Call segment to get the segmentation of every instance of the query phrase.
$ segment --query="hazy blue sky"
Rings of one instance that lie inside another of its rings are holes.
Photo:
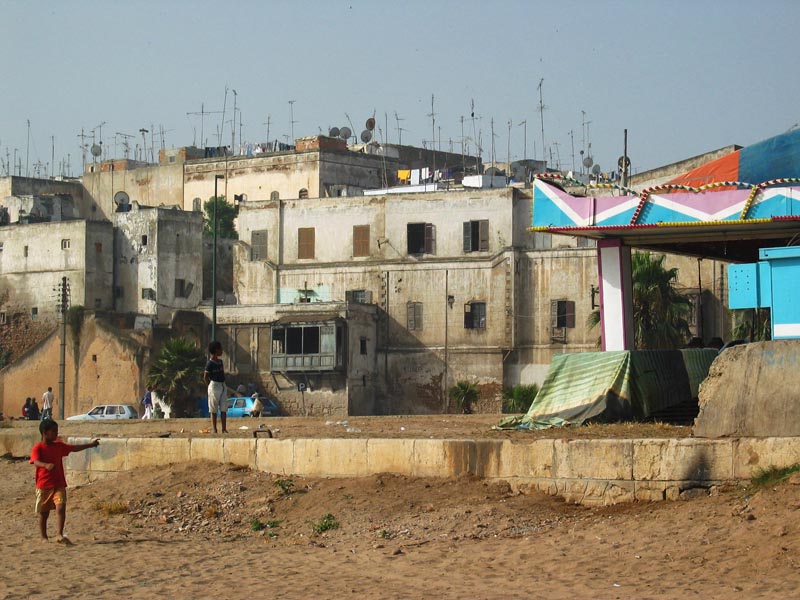
[[[226,87],[237,90],[245,141],[265,141],[268,114],[271,139],[285,140],[291,130],[289,100],[294,100],[295,138],[347,124],[347,112],[359,134],[367,117],[374,113],[381,129],[377,138],[398,142],[395,112],[402,118],[402,142],[417,145],[431,138],[431,94],[435,96],[437,139],[441,128],[442,148],[460,152],[462,115],[465,135],[473,138],[472,102],[486,160],[491,156],[491,119],[494,123],[496,159],[506,160],[510,119],[512,160],[523,157],[523,120],[527,120],[527,157],[543,157],[538,86],[543,77],[545,147],[569,169],[572,164],[571,130],[576,158],[584,143],[583,110],[594,157],[604,170],[612,170],[623,149],[623,129],[627,127],[633,171],[641,171],[733,143],[747,145],[785,131],[800,121],[797,26],[800,22],[800,1],[786,0],[559,1],[383,1],[353,0],[209,2],[204,1],[0,1],[0,155],[20,158],[25,174],[28,118],[31,122],[28,167],[51,162],[51,135],[55,138],[55,164],[70,155],[73,174],[80,172],[80,128],[89,134],[100,122],[106,155],[122,156],[121,133],[135,135],[130,144],[141,143],[140,128],[164,127],[167,147],[200,143],[200,118],[185,113],[222,110]],[[221,114],[205,118],[205,138],[215,146]],[[226,121],[231,119],[233,92],[228,92]],[[230,123],[225,123],[223,143],[230,144]]]

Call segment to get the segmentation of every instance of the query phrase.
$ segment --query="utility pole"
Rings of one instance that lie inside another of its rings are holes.
[[[69,285],[67,277],[62,277],[60,286],[58,288],[60,299],[58,307],[61,317],[61,329],[60,352],[58,400],[59,406],[59,420],[64,420],[65,416],[65,377],[66,355],[66,324],[69,296]]]

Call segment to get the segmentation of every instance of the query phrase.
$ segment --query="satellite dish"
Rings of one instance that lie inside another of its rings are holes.
[[[344,140],[348,140],[351,137],[352,133],[351,131],[347,126],[343,127],[339,130],[339,137]]]
[[[367,143],[372,139],[372,132],[368,129],[366,129],[361,132],[360,137],[361,141],[366,144]]]
[[[115,194],[113,198],[114,202],[118,205],[127,205],[130,201],[129,196],[125,191],[120,191]]]
[[[332,127],[329,131],[329,137],[338,137],[340,134],[340,129],[337,127]]]
[[[102,153],[102,148],[101,146],[97,144],[92,144],[90,151],[93,157],[99,157]]]
[[[588,156],[587,157],[583,159],[583,165],[587,168],[591,167],[593,165],[593,161],[592,157]]]
[[[630,168],[631,162],[629,157],[627,156],[620,156],[617,163],[620,170],[626,170]]]
[[[376,122],[374,118],[371,117],[366,120],[366,122],[365,126],[367,130],[372,131],[374,130]]]
[[[595,164],[592,168],[592,172],[595,176],[596,175],[600,174],[601,170],[601,168],[599,164]]]

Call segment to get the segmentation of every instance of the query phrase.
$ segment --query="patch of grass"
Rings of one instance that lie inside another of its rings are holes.
[[[392,535],[388,530],[384,529],[379,532],[379,537],[383,539],[392,539]]]
[[[279,479],[275,481],[275,485],[279,488],[284,496],[288,496],[294,492],[294,481],[291,479]]]
[[[351,500],[355,497],[351,494],[344,494],[343,497],[346,500]]]
[[[110,502],[96,502],[94,505],[95,510],[102,512],[105,516],[109,516],[127,513],[129,508],[127,503],[116,501]]]
[[[328,513],[321,518],[317,523],[311,523],[312,528],[315,533],[320,534],[330,530],[334,530],[339,528],[340,524],[332,514]]]
[[[280,527],[280,525],[281,521],[277,520],[271,520],[266,522],[266,527],[272,529]]]
[[[265,529],[267,525],[256,518],[251,519],[251,530],[255,532],[261,531]]]
[[[779,484],[795,473],[800,471],[800,464],[796,464],[791,466],[781,468],[773,466],[758,470],[754,477],[751,480],[751,487],[757,489],[764,488]]]

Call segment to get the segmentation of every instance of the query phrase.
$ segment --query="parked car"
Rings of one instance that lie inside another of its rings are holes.
[[[255,400],[251,397],[233,397],[227,399],[227,415],[230,418],[245,417],[251,417]],[[261,412],[261,417],[272,416],[277,416],[279,413],[279,408],[273,400],[267,397],[260,397],[263,408]]]
[[[94,420],[108,420],[131,419],[138,419],[138,413],[136,408],[131,405],[98,405],[86,413],[68,417],[67,420],[73,421]]]

